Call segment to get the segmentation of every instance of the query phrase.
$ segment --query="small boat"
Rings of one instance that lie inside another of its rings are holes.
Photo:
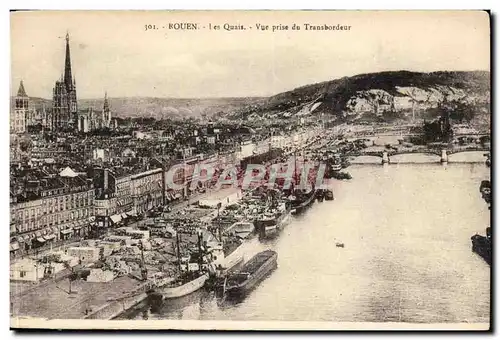
[[[325,191],[325,200],[329,201],[334,200],[334,198],[333,191],[328,189],[328,190]]]
[[[294,214],[299,214],[305,211],[309,206],[313,204],[316,197],[317,191],[318,190],[312,189],[310,191],[303,193],[296,194],[291,203],[292,203],[292,209],[291,213]]]
[[[481,193],[486,189],[492,190],[491,189],[491,182],[488,180],[483,180],[480,185],[479,190]]]
[[[318,202],[323,202],[323,201],[325,197],[325,190],[321,189],[318,189],[316,197],[317,197]]]
[[[481,183],[480,188],[479,190],[481,194],[483,199],[489,204],[491,203],[491,182],[488,180],[483,180]]]
[[[491,165],[491,157],[490,153],[487,153],[483,155],[487,158],[486,159],[485,163],[487,167],[490,167]]]
[[[333,178],[339,180],[347,180],[352,179],[352,177],[349,173],[345,172],[333,172],[332,177]]]
[[[483,258],[487,264],[491,265],[491,237],[490,235],[484,236],[477,234],[475,234],[475,235],[471,237],[472,245],[472,251],[474,252]]]
[[[277,268],[277,258],[278,256],[276,252],[271,250],[267,250],[257,254],[248,261],[239,271],[228,275],[224,283],[224,293],[229,296],[243,296],[250,291],[272,271]]]
[[[185,272],[175,279],[167,282],[163,285],[157,286],[148,293],[150,297],[156,300],[159,299],[163,300],[167,299],[176,298],[188,295],[202,288],[209,277],[209,273],[197,272]]]

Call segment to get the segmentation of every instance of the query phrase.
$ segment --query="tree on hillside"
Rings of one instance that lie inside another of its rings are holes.
[[[461,123],[466,122],[470,122],[474,117],[476,109],[473,105],[466,102],[462,100],[455,100],[451,101],[444,101],[439,107],[441,115],[445,114],[449,114],[450,119],[457,121]]]

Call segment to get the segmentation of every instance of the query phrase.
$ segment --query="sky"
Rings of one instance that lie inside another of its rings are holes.
[[[35,11],[31,12],[12,12],[11,17],[11,94],[15,95],[21,79],[29,96],[51,98],[54,83],[64,71],[65,35],[69,31],[73,74],[76,80],[78,98],[101,98],[106,90],[109,97],[131,97],[140,96],[185,98],[218,97],[269,96],[304,85],[358,74],[391,70],[406,70],[424,72],[447,70],[490,70],[490,22],[486,12],[474,11],[298,11],[250,11],[244,12],[224,11],[175,12],[161,11]],[[313,25],[334,25],[351,26],[349,31],[319,31],[305,30],[305,23]],[[167,29],[169,24],[182,22],[196,23],[200,29],[179,31]],[[246,30],[225,31],[223,24],[246,26]],[[289,29],[272,32],[272,26],[281,24]],[[222,26],[220,30],[209,30],[209,24]],[[258,29],[257,24],[270,26],[268,31]],[[146,31],[147,24],[154,25],[159,29]],[[300,31],[290,29],[294,23],[301,27]]]

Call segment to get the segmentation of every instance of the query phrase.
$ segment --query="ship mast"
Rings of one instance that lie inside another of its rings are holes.
[[[217,227],[218,231],[219,239],[220,242],[223,243],[222,234],[220,223],[220,212],[221,204],[220,201],[217,205]]]
[[[176,232],[176,240],[177,250],[178,264],[179,272],[183,271],[182,270],[181,265],[181,259],[180,242],[180,235],[178,229]]]
[[[200,272],[202,270],[203,260],[202,243],[202,231],[200,230],[198,230],[198,249],[199,255],[198,262]]]
[[[147,269],[145,265],[144,254],[144,244],[141,240],[141,270],[142,278],[143,280],[147,280]]]

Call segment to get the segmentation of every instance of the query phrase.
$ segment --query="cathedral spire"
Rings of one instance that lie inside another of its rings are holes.
[[[66,89],[69,90],[73,88],[73,80],[71,66],[70,50],[69,41],[69,34],[67,31],[66,38],[66,50],[65,63],[64,78],[64,82],[66,86]]]

